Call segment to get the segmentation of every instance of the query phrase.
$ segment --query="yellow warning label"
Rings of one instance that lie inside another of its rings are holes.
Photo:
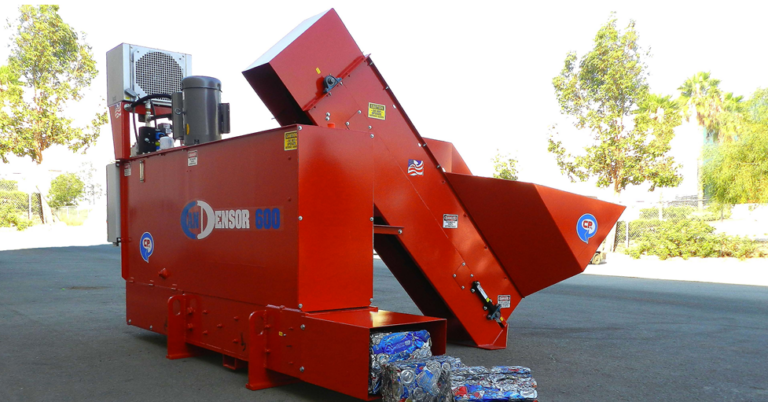
[[[381,120],[385,120],[385,112],[386,110],[385,105],[376,104],[374,103],[369,103],[368,116],[369,118],[373,118]]]
[[[298,148],[298,144],[297,131],[293,131],[289,132],[285,132],[284,135],[284,150],[286,151],[291,150],[295,150]]]

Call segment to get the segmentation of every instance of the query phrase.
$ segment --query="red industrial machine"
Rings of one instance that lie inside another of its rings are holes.
[[[116,162],[109,170],[112,241],[121,245],[122,275],[126,282],[127,323],[168,336],[168,359],[186,358],[206,349],[221,353],[227,368],[248,367],[248,389],[259,389],[302,380],[362,399],[376,398],[368,394],[369,344],[371,332],[425,329],[431,333],[433,354],[444,354],[447,340],[488,349],[506,348],[509,316],[522,298],[583,271],[624,207],[533,184],[473,176],[453,144],[421,137],[369,56],[364,56],[333,9],[303,22],[243,73],[282,127],[220,141],[222,132],[228,132],[228,105],[220,103],[221,84],[216,78],[189,76],[190,56],[123,45],[109,52],[108,59],[127,67],[124,72],[110,68],[110,107]],[[371,305],[373,295],[372,248],[376,251],[425,316],[383,311]],[[168,70],[175,82],[149,90],[157,81],[138,77]],[[140,130],[131,131],[131,121],[138,116],[146,124]],[[166,61],[155,70],[141,65],[146,57],[149,62]],[[174,125],[155,123],[170,118]],[[184,145],[174,146],[173,137]]]

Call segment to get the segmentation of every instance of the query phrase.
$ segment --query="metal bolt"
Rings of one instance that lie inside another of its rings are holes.
[[[149,328],[151,331],[153,328],[153,327],[151,324]]]
[[[475,289],[471,289],[471,293],[475,293]]]
[[[474,275],[472,274],[470,274],[470,277],[474,277]]]
[[[463,261],[462,266],[465,266],[467,264],[464,262]]]
[[[437,167],[439,170],[441,167],[441,165],[438,164]]]
[[[303,308],[303,304],[298,304],[298,308],[300,309]]]
[[[373,138],[374,138],[374,134],[371,134],[370,137]]]
[[[403,233],[402,229],[399,229],[398,232],[398,234],[402,234]]]
[[[328,117],[327,115],[325,118],[326,121],[329,121],[330,119],[329,115]]]
[[[485,310],[487,310],[487,307],[485,306],[482,308]]]
[[[357,113],[360,114],[361,114],[361,110],[358,110]]]
[[[425,143],[424,142],[423,147],[427,147],[427,143]]]
[[[298,130],[301,131],[302,130],[302,126],[298,126]]]
[[[372,218],[371,216],[370,221],[373,222],[374,220],[373,216]]]
[[[369,130],[372,129],[372,126],[369,125],[368,128]]]
[[[455,278],[458,276],[455,274],[453,274],[453,277]]]
[[[129,325],[132,321],[130,318],[128,321]]]
[[[371,304],[373,302],[373,298],[371,298],[370,300]]]
[[[303,218],[304,217],[300,216],[298,218],[299,221],[303,220]]]
[[[332,114],[330,112],[326,112],[326,116],[330,116]]]
[[[349,126],[349,122],[345,122],[345,125],[348,126]]]
[[[461,286],[461,289],[463,290],[466,288],[463,286]]]
[[[305,325],[303,324],[300,326],[301,330],[305,330]]]
[[[299,371],[302,372],[304,372],[304,367],[302,367],[304,366],[300,367]]]

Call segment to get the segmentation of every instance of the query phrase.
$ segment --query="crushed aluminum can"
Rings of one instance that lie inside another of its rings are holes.
[[[455,369],[462,366],[460,359],[449,356],[434,356],[423,359],[415,359],[388,363],[383,366],[381,391],[383,402],[390,402],[409,401],[416,402],[453,402],[453,394],[450,381],[450,373]]]
[[[409,359],[430,357],[432,355],[431,350],[432,343],[429,332],[425,330],[415,331],[391,333],[377,333],[371,334],[370,353],[370,370],[368,390],[369,394],[379,394],[381,386],[381,380],[382,366],[390,362],[404,361]]]
[[[531,375],[530,369],[519,366],[497,366],[490,369],[483,367],[465,367],[454,370],[451,374],[451,383],[455,401],[491,402],[500,401],[534,401],[538,398],[537,389],[537,384]]]

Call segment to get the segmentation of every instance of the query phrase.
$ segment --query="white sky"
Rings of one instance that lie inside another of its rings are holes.
[[[86,31],[101,73],[82,104],[71,107],[72,117],[88,119],[106,93],[105,52],[122,42],[193,54],[192,73],[220,78],[223,84],[223,101],[231,103],[232,132],[236,135],[276,128],[274,120],[240,73],[302,20],[334,7],[363,51],[370,53],[422,136],[453,142],[476,175],[492,174],[491,158],[498,149],[519,158],[520,179],[579,193],[609,197],[610,190],[598,190],[593,183],[571,184],[560,173],[552,154],[546,152],[548,127],[559,122],[560,132],[570,136],[580,135],[560,115],[551,81],[559,72],[567,52],[574,49],[581,56],[591,48],[596,31],[606,22],[611,11],[616,11],[622,29],[630,19],[636,20],[642,46],[651,48],[653,57],[648,60],[652,92],[677,96],[676,88],[697,71],[710,71],[724,90],[748,97],[757,87],[768,87],[768,53],[763,45],[768,2],[703,2],[649,1],[639,2],[594,1],[564,2],[448,2],[280,1],[218,2],[204,1],[136,3],[133,8],[118,2],[61,2],[60,14],[76,30]],[[664,190],[664,196],[695,194],[696,159],[701,133],[692,123],[679,128],[672,148],[686,179],[681,188]],[[74,170],[86,160],[100,167],[114,159],[110,126],[105,126],[98,142],[86,155],[73,155],[61,147],[49,149],[44,155],[47,169]],[[639,188],[626,191],[623,200],[658,199],[661,194]],[[0,165],[0,175],[28,170],[31,162],[15,159],[10,165]],[[16,18],[18,4],[4,2],[0,6],[0,19]],[[8,56],[7,46],[0,46],[0,63]],[[2,32],[0,43],[7,44],[10,31]]]

